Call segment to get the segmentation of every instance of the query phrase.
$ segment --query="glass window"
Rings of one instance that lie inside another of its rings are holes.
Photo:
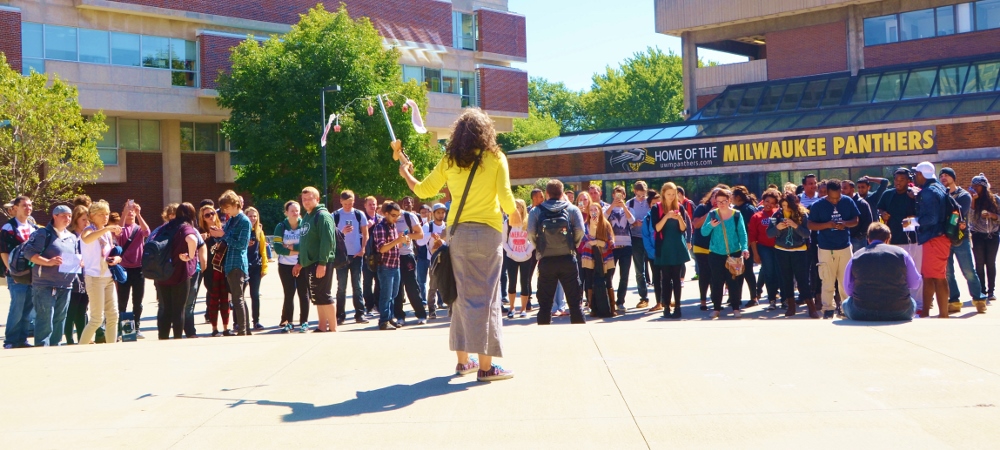
[[[822,124],[824,126],[834,126],[843,125],[848,123],[859,113],[860,109],[850,109],[852,110],[837,111],[832,113]]]
[[[674,135],[672,139],[677,139],[694,137],[698,131],[697,126],[690,125],[685,127]]]
[[[731,124],[728,122],[718,122],[705,125],[703,129],[699,132],[697,136],[715,136],[720,134],[723,129]]]
[[[951,114],[956,115],[977,114],[986,112],[994,101],[996,97],[989,97],[985,98],[967,99],[963,101],[958,106]]]
[[[459,90],[458,71],[452,70],[442,70],[442,93],[458,94]]]
[[[196,87],[196,72],[176,71],[172,71],[171,76],[171,82],[173,86],[190,87]]]
[[[117,150],[97,148],[100,159],[104,165],[118,165],[118,154]]]
[[[669,127],[665,128],[661,131],[649,139],[651,140],[665,140],[672,139],[679,132],[685,128],[685,126],[676,126],[674,127]]]
[[[936,96],[944,96],[960,94],[964,84],[966,76],[968,72],[969,65],[960,65],[946,66],[939,69],[937,88],[936,92]]]
[[[969,32],[973,30],[973,11],[974,11],[972,3],[965,3],[961,4],[955,5],[956,25],[956,31],[959,33]]]
[[[729,126],[722,130],[722,134],[736,134],[740,133],[749,125],[755,121],[751,119],[749,120],[741,120],[735,121]]]
[[[160,150],[160,123],[156,120],[140,120],[140,150]]]
[[[424,81],[428,91],[431,92],[442,92],[441,77],[441,69],[436,69],[424,68]]]
[[[631,130],[629,131],[623,131],[619,133],[614,137],[610,139],[605,143],[606,145],[622,143],[625,142],[639,132],[639,130]]]
[[[780,102],[784,91],[787,85],[778,85],[776,86],[768,86],[762,97],[761,103],[758,109],[759,113],[767,112],[771,112],[775,110]]]
[[[101,140],[97,142],[97,148],[113,149],[118,149],[117,138],[117,123],[115,118],[106,117],[105,122],[108,128],[102,135]]]
[[[847,86],[850,80],[847,76],[842,78],[837,78],[830,80],[820,106],[825,107],[839,105],[843,98]]]
[[[990,112],[995,112],[1000,111],[1000,99],[996,100],[990,109]]]
[[[93,63],[106,64],[110,62],[109,47],[109,33],[106,31],[79,29],[79,61]]]
[[[976,3],[975,18],[976,16],[976,30],[984,30],[996,28],[1000,28],[1000,0],[981,0]]]
[[[663,129],[661,128],[653,128],[651,129],[645,129],[641,130],[634,136],[626,142],[638,142],[647,141],[658,133]]]
[[[937,35],[940,36],[950,35],[955,33],[955,24],[954,5],[948,5],[950,6],[940,7],[935,9],[937,24]]]
[[[183,151],[194,151],[194,124],[190,122],[182,122],[180,125],[180,149]]]
[[[901,71],[899,72],[891,72],[883,74],[874,98],[874,102],[882,102],[899,100],[902,92],[903,84],[906,81],[907,71]]]
[[[908,120],[913,119],[924,105],[922,104],[917,104],[901,105],[896,107],[888,114],[884,118],[885,121],[891,121]]]
[[[829,112],[818,112],[807,114],[802,116],[800,120],[793,124],[792,128],[798,129],[801,128],[809,128],[817,126],[829,115]]]
[[[798,115],[790,115],[786,116],[783,116],[774,121],[774,122],[769,128],[768,126],[768,131],[778,131],[788,129],[794,122],[801,117]]]
[[[26,76],[30,75],[32,72],[39,73],[45,73],[45,64],[43,59],[31,58],[23,58],[22,63],[22,74]]]
[[[460,72],[460,87],[462,98],[462,107],[473,106],[478,106],[478,91],[476,87],[476,77],[474,72]]]
[[[22,25],[22,57],[27,58],[44,58],[44,49],[43,26],[40,24],[23,22]]]
[[[170,67],[175,70],[192,71],[197,70],[196,64],[197,60],[197,50],[195,42],[181,39],[170,39]]]
[[[476,50],[476,40],[477,36],[476,21],[476,16],[472,14],[467,14],[459,12],[453,12],[453,36],[454,34],[453,45],[455,48],[469,50]]]
[[[139,150],[139,121],[134,119],[119,119],[118,121],[119,143],[120,147],[127,150]]]
[[[111,50],[112,64],[130,66],[141,66],[140,39],[140,35],[113,32],[111,35]]]
[[[872,74],[859,77],[855,91],[850,103],[854,104],[861,103],[870,103],[875,93],[875,89],[878,83],[879,78],[879,74]]]
[[[900,40],[902,41],[933,37],[936,35],[935,24],[935,11],[931,9],[912,11],[900,14]]]
[[[804,82],[795,83],[789,84],[783,95],[782,100],[778,108],[779,111],[786,111],[795,109],[801,99],[806,83]]]
[[[829,80],[823,79],[821,80],[816,80],[809,82],[804,91],[801,103],[799,108],[806,108],[810,109],[818,106],[827,84]]]
[[[582,145],[589,146],[601,145],[616,134],[618,132],[605,132],[594,135]]]
[[[423,83],[423,68],[418,66],[412,66],[404,65],[402,70],[403,74],[403,81],[408,82],[415,79],[418,84]]]
[[[737,113],[741,115],[753,113],[759,101],[764,90],[764,86],[754,87],[748,88],[738,107]]]
[[[909,99],[926,98],[930,96],[933,85],[937,73],[937,69],[929,69],[915,70],[910,73],[905,89],[902,96],[904,100]]]
[[[981,92],[994,91],[997,83],[998,73],[1000,73],[1000,61],[990,61],[976,64],[977,82],[977,91]]]
[[[927,104],[918,116],[922,118],[931,117],[937,117],[946,116],[950,114],[957,104],[958,100],[949,100],[951,101],[936,102]]]
[[[745,133],[756,133],[764,131],[769,126],[775,121],[775,118],[764,118],[756,120],[745,128],[743,131]]]
[[[219,151],[219,131],[218,124],[206,123],[195,123],[195,151],[204,151],[215,152]]]
[[[51,59],[73,61],[77,61],[77,30],[74,28],[48,25],[44,27],[45,43],[45,59]]]
[[[594,134],[588,133],[577,135],[571,137],[571,139],[563,143],[559,148],[569,148],[578,147],[582,145],[589,140],[594,137]]]
[[[706,105],[703,109],[701,113],[701,117],[714,117],[718,114],[720,106],[724,97],[721,94],[715,98]]]
[[[142,48],[142,63],[143,67],[160,68],[170,68],[169,61],[170,58],[169,39],[164,37],[141,36]]]
[[[868,123],[881,121],[888,111],[889,111],[890,107],[882,106],[874,106],[865,108],[850,122],[855,124]]]
[[[865,44],[866,46],[897,42],[898,40],[898,28],[896,15],[888,15],[884,16],[864,19],[864,26]]]
[[[734,114],[740,103],[739,103],[745,93],[745,89],[731,89],[723,100],[719,110],[718,116],[730,116]]]

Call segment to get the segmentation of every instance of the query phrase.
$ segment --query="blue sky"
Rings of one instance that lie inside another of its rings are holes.
[[[624,59],[651,46],[657,46],[664,51],[673,50],[677,55],[681,53],[680,38],[655,33],[654,24],[654,0],[616,0],[609,1],[585,0],[508,0],[509,10],[526,16],[528,62],[513,65],[527,71],[531,77],[543,77],[555,82],[562,81],[572,90],[590,89],[592,74],[603,71],[608,66],[617,67]],[[700,50],[701,59],[722,62],[734,62],[746,59],[723,53]]]

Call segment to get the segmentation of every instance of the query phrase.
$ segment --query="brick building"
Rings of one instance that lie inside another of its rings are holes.
[[[141,203],[152,220],[166,203],[216,198],[224,190],[236,186],[229,145],[218,129],[229,113],[217,106],[216,76],[229,67],[229,49],[250,36],[267,36],[284,34],[317,0],[288,0],[280,2],[257,0],[204,1],[200,0],[0,0],[0,49],[15,70],[51,73],[77,86],[85,114],[102,110],[108,118],[109,131],[97,147],[106,166],[97,184],[86,188],[89,195],[120,205],[129,197]],[[368,17],[384,37],[385,45],[400,49],[403,80],[415,79],[427,86],[429,102],[424,121],[430,132],[443,139],[463,107],[476,104],[492,115],[499,131],[511,131],[513,118],[527,117],[527,73],[510,67],[512,62],[526,62],[525,17],[508,11],[506,0],[340,0],[326,4],[326,10],[335,10],[343,1],[352,17]]]
[[[600,180],[625,183],[642,178],[656,185],[665,180],[678,182],[697,196],[718,182],[746,185],[758,194],[769,183],[799,182],[809,172],[821,178],[856,179],[864,175],[888,176],[897,166],[911,167],[923,159],[956,169],[963,186],[982,171],[992,180],[1000,180],[1000,82],[1000,0],[959,1],[951,0],[655,0],[656,31],[682,38],[684,103],[691,116],[683,122],[564,135],[515,151],[510,157],[512,176],[518,184],[529,183],[540,177],[555,177],[572,182]],[[698,49],[710,49],[746,56],[747,62],[697,68]]]

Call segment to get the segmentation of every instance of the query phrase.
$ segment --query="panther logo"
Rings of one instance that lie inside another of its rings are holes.
[[[646,149],[640,148],[616,150],[609,160],[609,164],[613,168],[623,172],[638,172],[644,164],[655,165],[656,161],[654,157],[647,154]]]

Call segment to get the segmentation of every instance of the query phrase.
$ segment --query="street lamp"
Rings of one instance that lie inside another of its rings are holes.
[[[327,117],[325,107],[325,94],[328,92],[340,92],[341,90],[339,85],[325,86],[321,90],[321,113],[322,115],[320,124],[321,128],[320,132],[321,136],[325,130],[325,126],[327,121]],[[327,169],[327,155],[325,142],[321,142],[323,173],[323,203],[328,205],[328,192]]]

